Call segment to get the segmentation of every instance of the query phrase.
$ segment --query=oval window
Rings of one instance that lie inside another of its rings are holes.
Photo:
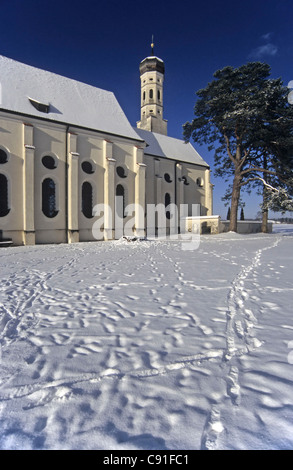
[[[164,176],[165,181],[169,183],[173,182],[172,181],[171,176],[167,173],[165,173]]]
[[[2,149],[0,149],[0,164],[3,164],[7,162],[8,160],[8,156],[6,152]]]
[[[121,166],[118,166],[116,169],[117,175],[121,178],[126,178],[127,176],[125,168]]]
[[[85,173],[89,174],[93,174],[94,172],[94,167],[92,163],[88,161],[83,161],[81,164],[82,169]]]
[[[57,167],[56,163],[55,158],[49,155],[47,155],[42,158],[42,163],[46,168],[51,170],[56,168]]]

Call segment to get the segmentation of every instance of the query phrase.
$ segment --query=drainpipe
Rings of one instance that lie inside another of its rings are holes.
[[[175,173],[174,171],[175,177],[175,189],[174,194],[175,202],[175,206],[177,210],[178,217],[177,224],[177,230],[179,234],[180,232],[180,225],[179,221],[180,217],[178,208],[177,207],[177,167],[178,161],[175,161]]]
[[[174,170],[175,178],[175,190],[174,192],[175,204],[177,207],[177,163],[179,162],[175,161],[175,172]]]
[[[66,243],[70,242],[69,241],[68,236],[68,141],[69,127],[67,124],[66,128],[65,145],[65,223],[66,239]]]

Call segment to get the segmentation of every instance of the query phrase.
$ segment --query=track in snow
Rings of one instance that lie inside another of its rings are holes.
[[[0,444],[2,448],[20,445],[25,448],[98,448],[111,444],[118,448],[193,448],[212,449],[223,448],[230,431],[226,414],[242,409],[243,372],[241,363],[264,344],[257,333],[263,303],[261,299],[264,287],[259,279],[263,255],[275,251],[282,240],[280,236],[262,238],[260,249],[253,240],[247,241],[247,249],[240,253],[238,245],[206,237],[197,253],[183,252],[178,244],[163,242],[89,244],[9,250],[0,258],[4,272],[0,292],[2,362],[0,395],[1,403],[0,424],[3,430]]]

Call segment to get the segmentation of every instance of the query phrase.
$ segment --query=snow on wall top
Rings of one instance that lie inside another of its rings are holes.
[[[209,167],[209,166],[190,143],[186,143],[182,140],[160,134],[141,129],[136,129],[137,134],[149,145],[145,149],[145,154],[148,155],[176,160],[181,161],[187,163],[197,164],[203,166]]]
[[[0,108],[6,110],[51,120],[127,137],[137,140],[141,140],[130,124],[113,93],[94,87],[90,85],[21,63],[0,55]]]

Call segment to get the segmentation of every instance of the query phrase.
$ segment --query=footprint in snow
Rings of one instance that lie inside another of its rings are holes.
[[[219,436],[223,431],[224,427],[221,421],[220,412],[216,408],[212,408],[210,415],[207,421],[206,427],[203,434],[202,441],[202,446],[201,446],[203,450],[217,450],[217,443]]]

